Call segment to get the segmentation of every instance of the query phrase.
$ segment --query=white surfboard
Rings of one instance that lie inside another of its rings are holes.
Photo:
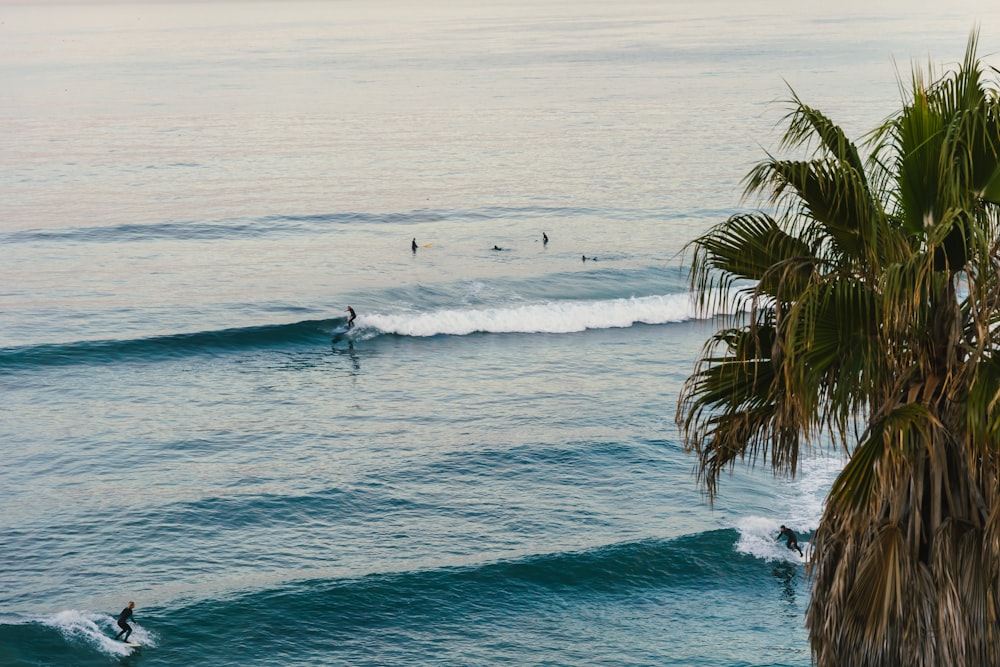
[[[130,642],[123,642],[124,645],[130,647],[140,647],[140,644],[139,644],[135,642],[128,641]]]

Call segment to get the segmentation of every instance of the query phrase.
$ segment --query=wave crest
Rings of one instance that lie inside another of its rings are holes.
[[[591,329],[626,328],[635,324],[661,324],[686,321],[695,317],[694,307],[689,294],[673,294],[598,301],[562,301],[475,310],[463,309],[446,309],[416,314],[373,314],[358,320],[360,324],[390,334],[419,337],[442,335],[466,335],[474,333],[570,333]]]

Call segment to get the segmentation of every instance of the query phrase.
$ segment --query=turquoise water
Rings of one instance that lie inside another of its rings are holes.
[[[772,540],[785,522],[808,540],[840,462],[833,453],[813,452],[794,481],[775,480],[765,471],[736,470],[713,507],[700,494],[673,421],[678,393],[714,323],[694,316],[684,272],[684,244],[740,207],[740,179],[774,139],[786,82],[857,135],[891,112],[898,98],[893,62],[956,60],[975,21],[984,24],[982,53],[997,51],[993,5],[960,2],[936,10],[857,4],[792,13],[781,3],[489,3],[425,6],[349,1],[291,3],[246,2],[0,5],[0,248],[0,443],[0,665],[809,665],[803,618],[810,591],[800,558]],[[134,599],[137,650],[112,642],[115,615]],[[349,304],[359,312],[354,330],[334,339]]]

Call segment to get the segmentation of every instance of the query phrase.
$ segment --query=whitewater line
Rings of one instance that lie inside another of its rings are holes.
[[[558,301],[482,309],[444,309],[422,313],[371,314],[359,317],[357,324],[365,328],[374,328],[384,333],[421,337],[440,335],[465,335],[473,333],[570,333],[593,329],[626,328],[636,324],[662,324],[688,321],[698,317],[690,293],[624,298],[594,301]]]

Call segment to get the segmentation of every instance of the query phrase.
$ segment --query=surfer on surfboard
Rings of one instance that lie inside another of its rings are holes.
[[[779,534],[774,541],[779,541],[783,535],[785,536],[787,541],[787,548],[791,550],[797,550],[801,556],[804,556],[803,552],[798,545],[796,534],[790,529],[783,525],[781,525]]]
[[[349,313],[349,316],[346,325],[349,330],[354,326],[354,321],[356,318],[356,314],[354,310],[351,306],[348,306],[345,311]]]
[[[132,627],[126,622],[132,617],[135,604],[133,601],[129,601],[127,605],[120,614],[117,620],[117,625],[122,629],[115,637],[116,640],[124,634],[122,641],[127,643],[132,632]]]

